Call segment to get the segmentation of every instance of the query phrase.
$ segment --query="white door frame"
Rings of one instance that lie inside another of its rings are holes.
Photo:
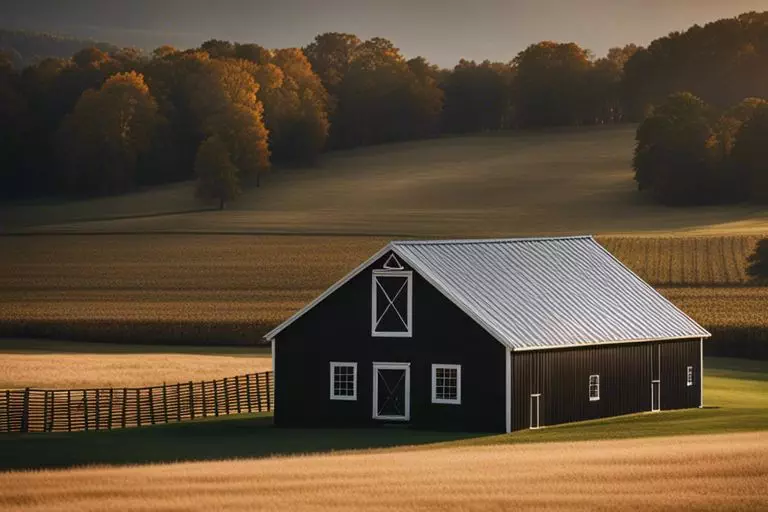
[[[410,363],[396,362],[373,362],[373,389],[372,404],[373,418],[377,419],[393,421],[410,421]],[[378,413],[378,369],[391,370],[404,370],[404,385],[405,407],[405,414],[402,416],[380,415]]]
[[[530,395],[529,412],[529,429],[536,429],[540,428],[540,399],[541,393],[535,393]],[[535,412],[535,425],[534,422],[534,401],[536,405]]]
[[[661,394],[660,379],[654,379],[651,383],[651,412],[660,412],[660,396]],[[658,396],[655,397],[654,386],[658,386]]]

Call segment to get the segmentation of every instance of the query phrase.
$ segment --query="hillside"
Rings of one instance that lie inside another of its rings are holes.
[[[630,163],[634,139],[634,126],[604,128],[570,129],[545,132],[515,132],[412,142],[328,153],[314,168],[276,170],[267,176],[262,187],[248,191],[225,211],[206,211],[172,215],[163,213],[186,212],[207,206],[193,201],[191,184],[181,184],[126,196],[65,203],[43,203],[5,208],[0,214],[3,231],[29,230],[67,232],[267,232],[369,234],[397,237],[404,236],[441,237],[581,233],[659,234],[664,233],[707,234],[756,234],[768,232],[768,209],[752,205],[725,206],[678,209],[656,205],[637,192]]]
[[[36,32],[24,30],[16,30],[0,29],[0,50],[9,54],[15,67],[20,69],[33,64],[45,58],[51,57],[68,59],[79,50],[89,47],[95,47],[107,52],[119,49],[113,44],[87,39],[81,39],[55,34]]]

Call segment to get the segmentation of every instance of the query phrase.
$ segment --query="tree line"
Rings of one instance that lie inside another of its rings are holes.
[[[271,167],[310,164],[322,151],[436,136],[506,129],[615,123],[648,119],[638,132],[637,176],[640,187],[655,190],[654,197],[671,204],[678,201],[664,187],[681,188],[660,169],[659,148],[647,151],[658,139],[665,111],[679,109],[682,101],[695,110],[693,96],[665,107],[668,95],[687,90],[699,97],[706,126],[720,134],[718,150],[732,162],[748,158],[746,150],[737,150],[740,129],[750,124],[759,139],[758,121],[744,124],[743,114],[713,115],[744,98],[768,96],[768,13],[750,13],[659,38],[644,49],[633,45],[612,49],[601,59],[574,43],[539,42],[528,47],[508,62],[462,60],[452,69],[441,69],[421,57],[407,59],[391,41],[381,38],[363,40],[352,34],[322,33],[304,48],[268,49],[258,45],[211,40],[190,51],[161,46],[148,56],[131,49],[104,51],[94,48],[81,49],[69,59],[49,58],[18,71],[9,58],[0,59],[0,147],[5,197],[64,194],[77,196],[120,193],[141,186],[198,178],[198,194],[225,201],[235,197],[242,186],[258,186],[261,175]],[[724,178],[719,166],[708,163],[705,180],[701,165],[688,168],[703,198],[727,187],[733,198],[744,198],[742,177]],[[751,99],[741,110],[753,111]]]

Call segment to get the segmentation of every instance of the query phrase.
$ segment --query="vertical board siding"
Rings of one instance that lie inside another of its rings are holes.
[[[141,388],[125,388],[46,390],[35,389],[9,390],[0,390],[0,432],[56,432],[106,430],[182,421],[214,415],[250,412],[264,412],[273,410],[274,398],[271,371],[212,381],[182,383]]]
[[[412,337],[405,338],[371,337],[371,269],[380,269],[391,253],[387,253],[279,333],[275,340],[276,403],[275,422],[278,426],[302,427],[315,426],[373,426],[385,423],[373,418],[373,362],[410,362],[410,426],[423,429],[499,432],[506,431],[506,348],[417,273],[413,274]],[[460,364],[462,379],[461,404],[432,404],[431,399],[431,364]],[[330,361],[357,363],[357,400],[330,400]]]
[[[701,372],[699,354],[700,340],[690,340],[583,347],[569,349],[516,352],[512,353],[512,430],[529,429],[530,415],[530,395],[540,393],[540,425],[543,426],[615,416],[651,410],[651,380],[657,370],[661,384],[661,410],[699,407],[701,387]],[[600,375],[600,401],[589,401],[589,376],[593,374]],[[694,386],[686,386],[686,366],[694,367]],[[657,369],[653,359],[657,353],[656,346],[660,346],[661,364]]]

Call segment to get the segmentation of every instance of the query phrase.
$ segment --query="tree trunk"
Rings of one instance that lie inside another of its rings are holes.
[[[225,200],[222,198],[220,198],[220,201],[219,210],[223,210],[225,206]]]

